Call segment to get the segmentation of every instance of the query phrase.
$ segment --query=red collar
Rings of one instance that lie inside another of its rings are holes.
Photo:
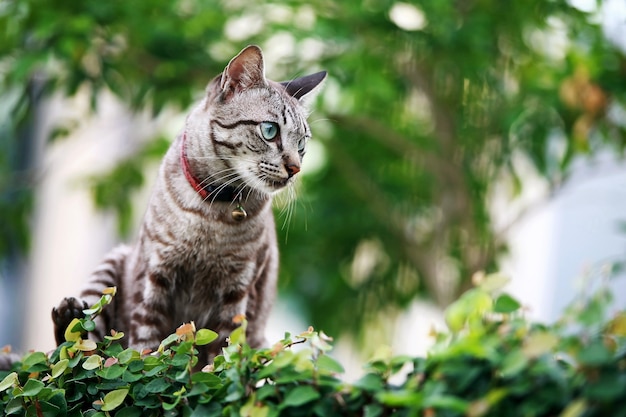
[[[212,201],[216,200],[218,201],[233,202],[237,196],[237,191],[234,187],[221,184],[214,185],[210,184],[203,184],[197,177],[192,174],[186,154],[186,133],[183,131],[181,143],[181,164],[183,172],[187,180],[192,187],[199,195],[203,201],[207,201],[210,197]]]

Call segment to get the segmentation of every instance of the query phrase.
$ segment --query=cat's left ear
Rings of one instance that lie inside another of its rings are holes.
[[[222,74],[220,82],[220,87],[226,96],[235,92],[239,92],[247,89],[266,85],[264,70],[264,63],[261,49],[255,45],[250,45],[242,50],[240,53],[231,60]]]
[[[323,83],[327,76],[327,71],[323,71],[302,77],[289,81],[279,83],[284,87],[288,94],[295,98],[305,105],[309,104],[319,92]]]

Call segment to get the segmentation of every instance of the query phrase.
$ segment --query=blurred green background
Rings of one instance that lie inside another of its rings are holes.
[[[33,134],[33,114],[38,102],[53,92],[69,96],[88,89],[93,111],[97,113],[102,90],[109,90],[134,112],[150,110],[155,117],[166,108],[184,113],[208,83],[242,47],[253,42],[268,50],[282,51],[277,60],[269,61],[268,76],[279,81],[325,68],[331,75],[310,119],[318,154],[316,169],[302,178],[294,213],[284,213],[284,203],[277,204],[281,263],[280,290],[312,325],[332,335],[350,334],[357,337],[382,314],[400,310],[419,297],[427,297],[444,307],[469,286],[475,271],[497,271],[499,258],[507,249],[506,232],[511,224],[495,224],[492,203],[496,189],[512,201],[523,191],[528,170],[540,175],[552,190],[567,181],[571,161],[578,155],[589,155],[607,149],[621,156],[626,136],[624,121],[617,117],[626,102],[626,61],[623,48],[607,39],[599,12],[603,1],[577,2],[576,7],[566,0],[364,1],[147,0],[121,1],[0,0],[0,255],[5,265],[29,251],[29,221],[36,199],[37,167],[29,164],[28,136]],[[137,154],[89,182],[97,208],[116,212],[120,237],[130,236],[135,226],[131,198],[144,184],[144,166],[159,159],[172,139],[157,135],[151,143],[138,146]],[[50,132],[50,141],[63,139],[73,126],[61,123]]]

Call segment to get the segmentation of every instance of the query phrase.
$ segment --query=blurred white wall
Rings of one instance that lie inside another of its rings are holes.
[[[602,152],[591,159],[579,159],[574,163],[570,179],[555,195],[532,211],[513,227],[509,233],[510,255],[502,267],[513,280],[510,289],[530,310],[531,317],[541,321],[553,321],[559,317],[564,307],[581,293],[589,294],[611,263],[626,261],[626,229],[620,224],[626,224],[626,162],[619,159],[609,152]],[[626,308],[626,275],[620,274],[611,280],[616,307]]]

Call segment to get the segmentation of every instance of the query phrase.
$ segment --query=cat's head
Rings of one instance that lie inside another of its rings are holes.
[[[217,185],[227,184],[233,187],[247,187],[261,194],[272,195],[291,183],[301,168],[301,164],[311,132],[306,120],[307,115],[307,105],[316,94],[327,75],[325,71],[284,82],[278,83],[265,78],[263,57],[260,47],[248,46],[230,61],[223,73],[216,77],[207,88],[207,94],[201,106],[189,118],[187,124],[195,137],[193,147],[188,156],[201,180],[213,182]]]

